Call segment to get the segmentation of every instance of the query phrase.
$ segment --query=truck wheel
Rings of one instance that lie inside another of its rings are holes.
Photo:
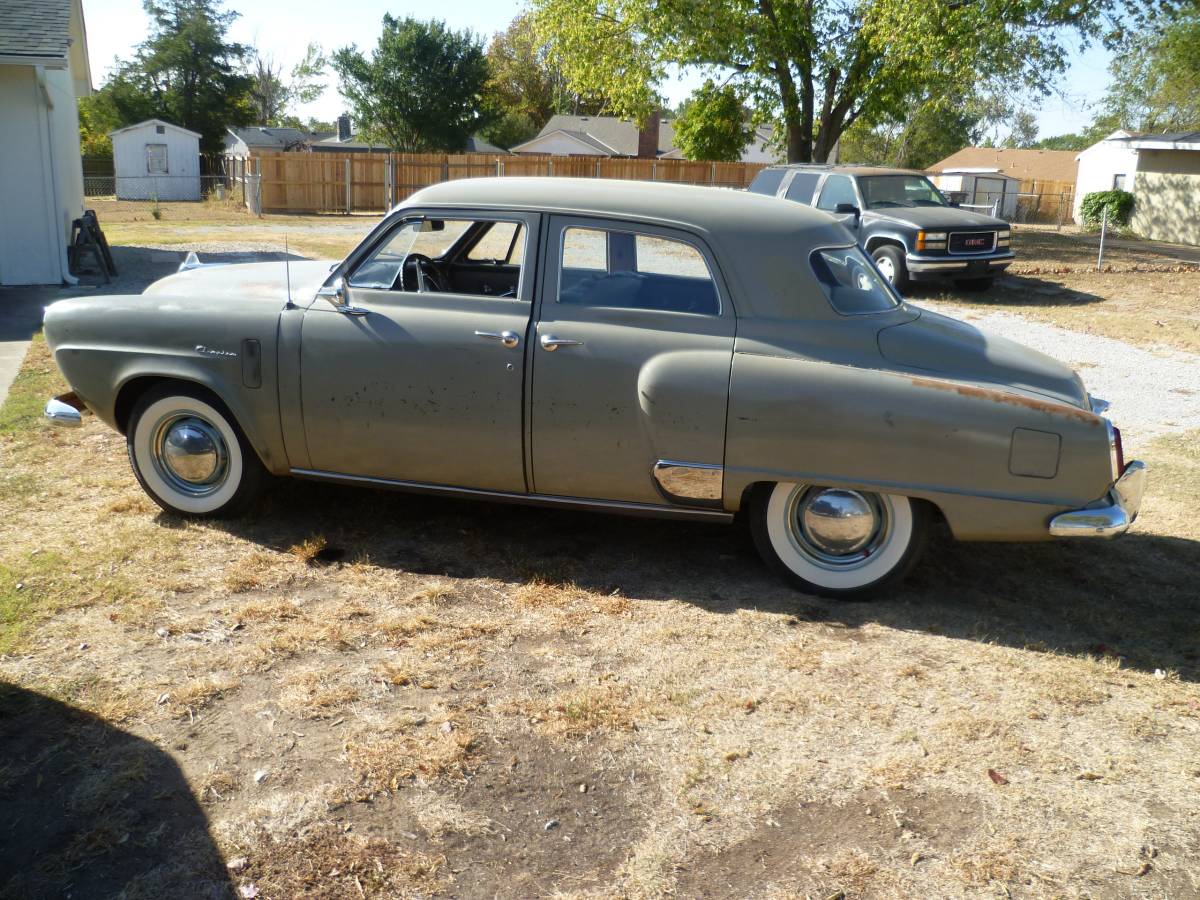
[[[898,247],[890,244],[886,244],[876,247],[872,252],[872,256],[878,269],[884,277],[898,292],[907,288],[910,280],[908,274],[904,254]]]
[[[146,493],[165,511],[183,516],[202,517],[231,516],[243,511],[257,494],[265,478],[265,469],[224,405],[200,388],[174,383],[154,387],[140,397],[134,407],[126,431],[129,456],[134,473]]]
[[[761,486],[751,499],[751,529],[758,551],[770,568],[786,582],[805,592],[838,599],[862,599],[877,594],[901,581],[918,561],[928,539],[930,517],[927,505],[903,496],[823,487],[805,483],[780,483]]]

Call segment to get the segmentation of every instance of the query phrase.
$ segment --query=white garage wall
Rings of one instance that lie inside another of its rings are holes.
[[[1138,153],[1123,143],[1106,139],[1081,152],[1078,157],[1079,161],[1073,212],[1075,221],[1082,222],[1080,210],[1083,198],[1089,193],[1112,190],[1113,178],[1115,174],[1125,174],[1125,190],[1132,192],[1138,163]]]

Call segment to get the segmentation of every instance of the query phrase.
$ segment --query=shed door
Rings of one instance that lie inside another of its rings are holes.
[[[49,149],[47,145],[46,115],[32,66],[2,65],[0,69],[0,107],[3,111],[3,126],[0,130],[0,284],[12,285],[58,283],[63,279],[57,254],[59,245],[51,179]]]
[[[715,492],[719,502],[724,452],[726,408],[736,319],[707,252],[694,236],[668,229],[600,220],[552,217],[546,245],[546,275],[540,289],[539,319],[530,358],[532,362],[531,451],[534,490],[540,494],[661,504],[667,501],[653,474],[658,461],[682,463],[693,482],[681,489],[687,494]]]

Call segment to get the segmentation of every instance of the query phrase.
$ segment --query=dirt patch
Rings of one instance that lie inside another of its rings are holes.
[[[675,888],[680,896],[711,898],[738,898],[767,895],[775,888],[824,897],[843,891],[848,896],[865,896],[875,885],[879,872],[902,865],[910,868],[936,857],[947,858],[959,850],[985,817],[978,799],[948,795],[915,795],[904,790],[885,793],[872,791],[840,805],[826,802],[795,803],[775,809],[762,816],[748,836],[714,853],[698,855],[682,869]]]

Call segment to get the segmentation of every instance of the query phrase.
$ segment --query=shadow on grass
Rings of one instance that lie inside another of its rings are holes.
[[[1182,679],[1200,681],[1200,541],[1133,533],[1119,540],[1013,544],[959,544],[943,532],[935,537],[923,562],[893,595],[871,602],[836,602],[800,594],[782,585],[762,566],[745,527],[633,518],[418,496],[303,482],[280,482],[249,519],[223,523],[219,526],[270,549],[283,552],[317,534],[327,539],[326,564],[367,559],[374,565],[435,576],[497,579],[515,584],[536,578],[573,583],[590,590],[656,600],[676,598],[718,613],[755,609],[858,627],[868,623],[1040,651],[1121,656],[1126,664],[1146,671],[1174,669]]]
[[[1104,302],[1109,299],[1089,292],[1068,288],[1054,281],[1025,275],[1002,276],[987,290],[972,290],[957,288],[951,280],[944,283],[927,282],[910,284],[905,290],[904,298],[919,305],[924,300],[948,301],[982,309],[991,306],[1007,308],[1018,307],[1082,307]]]
[[[62,897],[91,898],[119,896],[224,898],[234,896],[225,866],[210,837],[205,817],[173,759],[153,744],[114,727],[96,717],[39,694],[0,681],[0,898]]]

